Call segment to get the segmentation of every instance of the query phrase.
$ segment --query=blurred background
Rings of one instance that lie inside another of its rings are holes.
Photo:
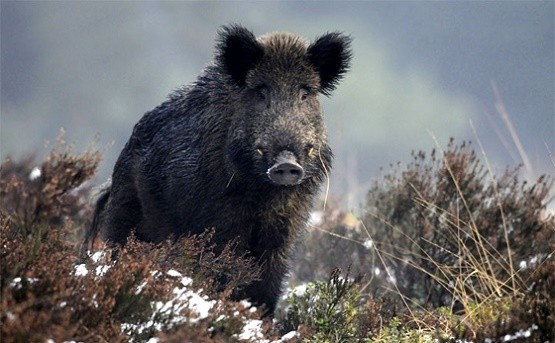
[[[99,135],[99,146],[105,150],[96,183],[105,182],[134,125],[144,113],[161,103],[171,91],[192,81],[211,60],[217,30],[223,24],[240,23],[258,35],[279,30],[294,32],[310,40],[327,31],[340,30],[352,35],[354,55],[351,71],[331,97],[322,99],[330,140],[336,156],[329,191],[350,209],[356,209],[370,186],[391,163],[411,161],[410,151],[444,147],[452,136],[458,141],[471,140],[478,151],[480,141],[495,173],[500,174],[506,167],[524,163],[524,178],[534,179],[543,173],[554,175],[555,130],[554,1],[474,2],[168,2],[161,1],[105,2],[1,2],[0,6],[1,46],[0,150],[2,159],[9,155],[19,157],[30,153],[45,154],[44,142],[54,141],[63,127],[66,131],[66,139],[75,143],[78,150],[85,149]]]

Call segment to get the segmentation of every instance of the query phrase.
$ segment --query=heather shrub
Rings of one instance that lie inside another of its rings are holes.
[[[239,289],[258,277],[250,259],[235,254],[233,242],[217,254],[207,243],[211,233],[195,237],[188,237],[155,245],[136,241],[133,236],[119,252],[107,249],[81,256],[78,242],[82,240],[83,227],[87,226],[91,215],[89,179],[93,176],[100,157],[99,152],[90,148],[82,154],[75,154],[70,146],[61,141],[37,168],[32,157],[17,162],[10,158],[3,161],[0,170],[0,261],[1,300],[0,305],[0,335],[2,342],[43,342],[51,339],[57,342],[65,341],[108,342],[143,341],[163,331],[164,340],[172,342],[172,337],[190,337],[196,341],[211,340],[229,341],[230,337],[240,334],[246,318],[259,318],[261,314],[239,303],[228,301],[233,290]],[[215,304],[210,314],[196,308],[200,302]],[[236,311],[242,315],[233,317]]]
[[[364,337],[366,333],[359,333],[357,322],[359,315],[359,303],[361,299],[360,287],[361,275],[351,280],[348,271],[344,277],[339,269],[335,269],[326,282],[309,283],[303,291],[294,291],[288,296],[284,324],[284,331],[296,330],[302,324],[310,333],[314,342],[323,342],[327,340],[337,342],[344,342]]]
[[[247,302],[230,301],[233,294],[257,278],[258,271],[246,255],[238,255],[233,241],[219,253],[208,243],[213,232],[152,244],[137,241],[133,235],[121,250],[102,249],[81,254],[78,243],[91,215],[91,189],[87,185],[101,156],[92,148],[79,155],[61,140],[59,145],[37,166],[31,157],[17,162],[8,157],[0,167],[0,283],[0,333],[2,342],[82,341],[87,342],[143,342],[155,336],[159,342],[229,342],[269,340],[275,342],[410,342],[452,342],[459,338],[476,341],[499,340],[511,337],[532,342],[554,341],[555,301],[554,218],[544,213],[553,181],[545,176],[530,184],[519,180],[519,168],[508,169],[499,177],[493,178],[468,144],[455,145],[452,141],[445,152],[414,153],[412,164],[394,166],[371,187],[361,217],[339,210],[339,204],[330,200],[325,210],[315,215],[294,261],[290,287],[297,286],[282,301],[274,320],[261,317],[261,313]]]
[[[367,195],[360,220],[331,206],[322,214],[323,220],[309,228],[302,255],[298,255],[291,283],[295,285],[310,280],[322,280],[327,269],[352,264],[354,272],[365,272],[364,293],[375,299],[387,299],[387,309],[397,314],[408,314],[418,318],[427,313],[446,314],[455,336],[474,339],[494,338],[531,328],[531,341],[553,340],[555,297],[552,292],[553,278],[548,271],[553,271],[555,244],[555,222],[553,216],[545,212],[553,180],[544,175],[531,184],[518,178],[520,167],[506,170],[495,178],[467,143],[456,145],[452,139],[445,151],[414,152],[412,163],[392,165],[373,185]]]
[[[298,340],[306,343],[337,342],[347,343],[354,342],[377,342],[381,343],[392,342],[431,342],[435,339],[447,339],[452,336],[452,326],[454,322],[452,318],[441,313],[434,313],[430,312],[421,314],[417,317],[404,313],[397,313],[391,303],[385,299],[372,298],[365,293],[366,281],[362,274],[351,278],[349,267],[344,273],[341,269],[335,268],[325,281],[314,281],[294,288],[286,295],[283,309],[278,324],[283,334],[291,330],[296,330]]]
[[[467,301],[482,302],[482,297],[495,293],[499,296],[512,295],[518,290],[526,288],[526,280],[534,267],[520,268],[533,259],[536,266],[545,262],[555,247],[553,217],[544,217],[552,180],[542,175],[532,186],[518,180],[518,168],[508,169],[499,177],[493,178],[468,144],[463,143],[457,147],[452,140],[443,154],[433,151],[428,158],[424,152],[413,153],[413,161],[405,168],[395,167],[371,188],[366,199],[365,210],[362,221],[375,247],[372,252],[381,252],[381,260],[401,293],[417,305],[430,305],[434,307],[463,305]],[[465,282],[468,286],[456,285],[456,275],[465,276]]]
[[[22,234],[31,234],[34,228],[40,228],[44,225],[50,225],[59,229],[63,229],[65,221],[70,220],[80,229],[76,232],[65,232],[69,234],[81,234],[82,227],[88,222],[90,215],[90,208],[88,199],[89,191],[88,182],[94,175],[101,156],[100,152],[92,147],[81,154],[76,154],[72,145],[64,141],[60,135],[56,145],[40,164],[35,164],[35,158],[31,156],[19,161],[14,161],[9,155],[2,163],[0,173],[0,198],[3,215],[8,216],[15,229],[21,230]]]

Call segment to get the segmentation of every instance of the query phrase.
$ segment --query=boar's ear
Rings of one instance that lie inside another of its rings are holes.
[[[253,68],[261,59],[264,53],[263,48],[252,32],[239,25],[223,26],[219,32],[219,42],[217,46],[217,60],[224,68],[227,73],[240,85],[244,85],[247,72]]]
[[[314,66],[320,75],[321,87],[320,92],[328,96],[335,88],[337,84],[342,78],[350,66],[350,62],[352,55],[350,47],[351,38],[338,32],[324,34],[308,47],[308,57],[310,61]]]

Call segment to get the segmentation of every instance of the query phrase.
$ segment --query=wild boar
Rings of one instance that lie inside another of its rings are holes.
[[[236,24],[220,29],[214,60],[193,83],[171,94],[168,100],[144,115],[136,125],[113,170],[111,187],[98,199],[92,224],[87,234],[86,243],[90,244],[99,234],[107,242],[124,245],[132,230],[139,240],[157,242],[172,237],[201,233],[207,229],[214,229],[213,243],[221,248],[234,239],[238,241],[237,251],[254,258],[261,270],[261,278],[239,294],[257,304],[265,306],[270,314],[274,311],[287,270],[288,258],[296,237],[305,228],[314,199],[331,168],[332,157],[318,96],[330,94],[349,68],[351,58],[350,37],[338,32],[327,33],[310,43],[291,33],[273,33],[257,38],[247,29]]]

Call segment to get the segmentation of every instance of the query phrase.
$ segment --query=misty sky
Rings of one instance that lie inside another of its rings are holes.
[[[139,118],[164,100],[169,92],[192,81],[211,60],[217,28],[223,24],[240,23],[260,35],[270,31],[282,30],[294,32],[310,40],[327,31],[341,30],[354,36],[352,69],[330,99],[322,99],[330,138],[336,157],[331,186],[334,195],[354,194],[352,199],[360,199],[368,188],[368,183],[377,178],[379,168],[398,161],[409,162],[412,149],[430,150],[436,146],[435,138],[443,147],[452,135],[459,141],[480,139],[496,172],[524,161],[496,108],[495,85],[530,163],[526,176],[535,177],[542,173],[554,174],[553,154],[555,150],[554,1],[474,2],[99,2],[1,2],[0,6],[1,60],[0,136],[2,159],[8,154],[45,153],[44,140],[54,141],[61,127],[65,128],[67,138],[81,148],[88,146],[99,133],[102,148],[113,142],[107,150],[96,182],[100,183],[109,176],[116,158]]]

